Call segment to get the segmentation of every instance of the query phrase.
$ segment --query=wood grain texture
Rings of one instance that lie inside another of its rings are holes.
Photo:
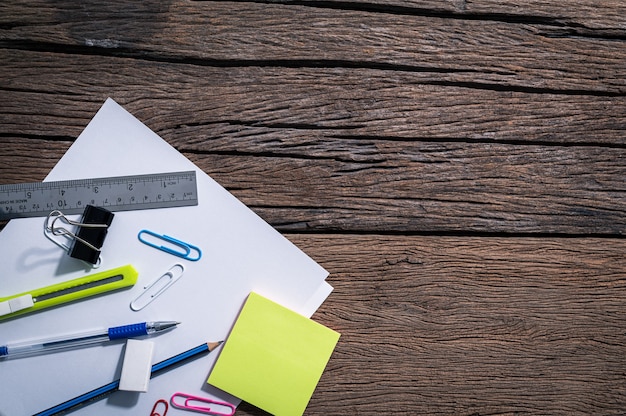
[[[513,2],[501,0],[352,0],[347,7],[362,9],[394,12],[399,13],[420,13],[426,15],[436,15],[462,19],[491,20],[508,22],[513,21],[539,21],[562,27],[564,31],[571,34],[577,33],[614,34],[622,34],[626,26],[623,18],[626,13],[626,5],[618,0],[611,0],[599,2],[591,0],[567,0],[556,3],[548,0],[525,0]],[[304,3],[312,6],[321,3],[317,0],[269,0],[278,3]],[[335,3],[340,7],[346,7],[343,0],[329,0],[324,3]]]
[[[324,394],[315,395],[309,408],[312,414],[323,414],[331,400],[334,405],[332,414],[375,414],[391,407],[401,414],[615,414],[622,411],[626,396],[624,342],[626,310],[624,241],[611,239],[459,238],[451,237],[309,236],[287,235],[297,244],[332,272],[329,281],[336,289],[313,318],[342,332],[342,337],[319,387]]]
[[[626,170],[614,167],[614,153],[568,148],[564,151],[540,147],[526,148],[520,153],[509,146],[479,145],[475,147],[443,144],[411,145],[387,144],[389,150],[402,152],[402,156],[391,159],[383,152],[386,143],[378,143],[381,161],[377,163],[328,160],[295,160],[260,157],[251,161],[244,157],[215,156],[211,157],[191,155],[191,159],[251,206],[264,218],[282,230],[306,231],[391,232],[399,233],[460,232],[511,233],[624,234],[626,230],[623,179]],[[590,165],[594,166],[594,173],[590,175],[586,169]]]
[[[517,146],[497,144],[486,144],[365,141],[355,143],[339,144],[316,142],[317,149],[306,144],[271,144],[290,150],[291,154],[276,156],[270,149],[261,147],[248,153],[256,156],[195,153],[185,153],[192,161],[238,197],[271,224],[282,231],[322,232],[331,230],[340,232],[429,233],[435,232],[600,234],[621,235],[626,233],[625,190],[623,180],[626,173],[626,165],[615,162],[615,149],[580,147]],[[32,140],[5,140],[11,162],[0,167],[0,177],[9,184],[27,176],[20,172],[31,172],[30,181],[41,180],[67,148],[66,142],[40,142],[48,150],[42,154],[32,154]],[[623,150],[618,160],[626,160]]]
[[[402,71],[447,74],[438,82],[468,83],[492,88],[506,86],[510,88],[576,92],[585,91],[623,96],[626,92],[625,43],[575,34],[571,37],[561,25],[465,19],[360,11],[250,3],[194,2],[150,2],[134,5],[87,8],[66,1],[52,7],[48,1],[38,4],[5,6],[9,11],[0,14],[0,44],[6,47],[29,47],[55,51],[62,47],[73,47],[76,52],[121,55],[140,55],[145,58],[209,64],[226,63],[277,65],[383,68],[395,68]],[[35,12],[41,16],[25,23],[20,16]],[[620,34],[626,36],[626,26]]]
[[[233,136],[230,146],[238,146],[248,133],[265,136],[295,129],[303,136],[317,137],[324,134],[348,138],[375,137],[414,140],[447,140],[570,143],[595,143],[623,146],[626,141],[622,133],[626,127],[626,98],[484,90],[458,86],[432,85],[439,75],[368,69],[338,68],[312,68],[208,67],[144,61],[136,59],[6,50],[0,49],[3,106],[4,110],[0,116],[0,135],[43,135],[71,139],[77,136],[104,100],[110,95],[125,106],[153,129],[167,136],[178,134],[196,145],[201,140]],[[33,123],[33,114],[37,114],[37,123]],[[33,84],[42,90],[33,90]]]
[[[622,415],[626,406],[626,240],[626,65],[626,3],[617,0],[505,1],[500,0],[208,1],[83,2],[42,0],[27,2],[12,0],[0,2],[0,184],[42,180],[77,137],[107,97],[112,97],[325,267],[335,290],[313,318],[343,334],[305,414],[366,415],[393,413],[404,415]],[[244,402],[236,415],[261,416],[266,413]]]

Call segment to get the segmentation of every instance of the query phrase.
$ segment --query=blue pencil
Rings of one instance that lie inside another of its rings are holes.
[[[67,413],[83,406],[90,404],[103,398],[118,390],[120,381],[119,379],[110,383],[76,397],[53,407],[33,415],[36,416],[50,416]],[[194,358],[198,357],[204,353],[209,353],[223,342],[211,342],[205,343],[153,365],[151,369],[151,378],[155,377],[163,372]]]

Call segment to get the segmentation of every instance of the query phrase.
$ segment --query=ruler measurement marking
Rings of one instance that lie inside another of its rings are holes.
[[[89,204],[108,208],[117,211],[197,205],[197,188],[195,171],[102,178],[96,178],[34,183],[25,183],[9,185],[0,185],[0,220],[23,217],[44,216],[53,210],[58,209],[68,214],[81,213],[85,206]]]

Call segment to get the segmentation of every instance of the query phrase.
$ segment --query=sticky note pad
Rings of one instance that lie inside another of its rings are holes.
[[[334,331],[253,292],[249,295],[231,332],[227,339],[208,379],[208,383],[277,416],[288,415],[302,415],[309,401],[340,336],[338,332]]]

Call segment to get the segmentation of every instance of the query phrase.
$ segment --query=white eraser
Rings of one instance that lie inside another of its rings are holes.
[[[128,339],[126,345],[122,369],[120,380],[119,389],[123,391],[148,392],[148,385],[151,373],[153,350],[154,344],[152,341],[144,340]]]

